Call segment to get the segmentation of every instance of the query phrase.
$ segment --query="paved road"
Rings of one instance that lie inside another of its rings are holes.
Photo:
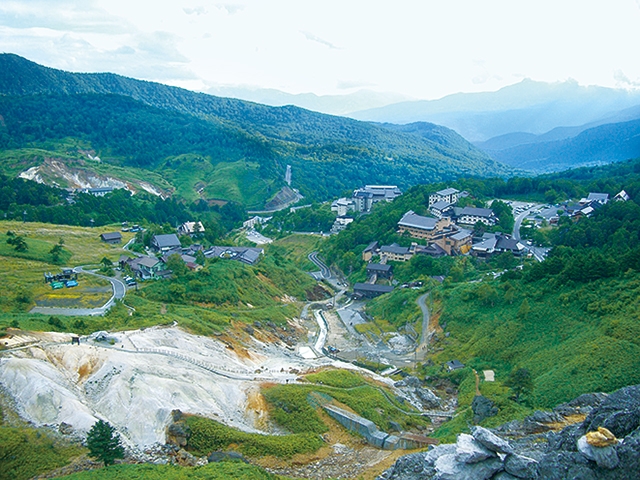
[[[113,294],[106,304],[101,307],[91,309],[83,308],[78,309],[74,308],[37,307],[33,308],[29,313],[37,313],[47,315],[82,316],[89,316],[104,315],[107,310],[114,304],[116,300],[120,300],[124,298],[126,293],[126,287],[125,283],[118,279],[98,274],[88,270],[84,270],[82,266],[74,267],[74,272],[87,274],[102,278],[110,282],[112,286]]]
[[[530,211],[535,207],[531,207],[533,208],[526,210],[518,215],[515,219],[514,227],[512,236],[515,240],[519,241],[521,240],[520,231],[521,226],[523,221],[525,217],[529,215]]]
[[[308,259],[313,263],[320,268],[320,271],[325,279],[329,279],[332,277],[331,272],[329,268],[323,261],[318,258],[318,252],[313,251],[308,255]]]

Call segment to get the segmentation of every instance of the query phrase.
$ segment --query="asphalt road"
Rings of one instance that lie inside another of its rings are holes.
[[[312,252],[308,255],[308,259],[317,266],[325,279],[329,279],[332,277],[331,272],[329,268],[323,261],[318,258],[318,252]]]

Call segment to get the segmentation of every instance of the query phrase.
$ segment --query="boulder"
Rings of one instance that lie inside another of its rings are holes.
[[[540,459],[538,466],[538,472],[539,478],[546,480],[565,480],[569,479],[592,480],[598,480],[599,477],[593,471],[590,467],[589,462],[582,454],[575,452],[562,452],[552,452],[545,455]]]
[[[488,449],[480,443],[476,441],[473,436],[466,434],[459,434],[457,440],[455,457],[458,462],[469,463],[476,463],[497,456],[494,452]]]
[[[178,465],[186,467],[193,467],[199,464],[199,459],[190,453],[183,449],[181,449],[177,452],[175,457]]]
[[[492,477],[492,480],[517,480],[517,478],[510,474],[506,472],[503,471],[498,473]]]
[[[588,414],[595,408],[601,405],[608,395],[604,393],[586,393],[567,403],[561,404],[554,408],[553,411],[564,416],[584,414]]]
[[[447,454],[439,457],[435,462],[436,478],[439,480],[485,480],[490,478],[495,474],[503,469],[502,461],[497,457],[487,459],[487,460],[474,463],[461,463],[456,459],[456,455]]]
[[[476,395],[472,402],[472,410],[474,414],[474,423],[479,423],[486,418],[494,416],[498,414],[498,409],[490,399],[481,395]]]
[[[613,433],[616,437],[620,438],[624,437],[633,431],[640,427],[640,385],[635,385],[618,390],[607,396],[605,400],[588,415],[583,424],[586,431],[591,431],[595,430],[599,427],[604,427]]]
[[[429,389],[425,387],[417,388],[414,391],[417,397],[426,409],[433,409],[441,407],[441,401],[439,397]]]
[[[614,446],[597,447],[590,445],[586,435],[579,438],[577,445],[578,451],[588,459],[596,462],[599,467],[609,469],[615,469],[619,464],[619,459],[616,450]]]
[[[393,466],[380,475],[376,480],[422,480],[428,478],[432,478],[436,473],[433,467],[433,462],[428,462],[426,458],[428,452],[421,452],[402,456],[396,461]]]
[[[525,479],[537,479],[537,470],[538,462],[534,459],[516,454],[508,454],[504,460],[504,468],[506,472],[518,478]]]
[[[61,422],[58,429],[60,434],[65,435],[71,435],[74,431],[74,427],[71,425],[64,422]]]
[[[483,445],[486,448],[494,452],[507,454],[513,452],[511,445],[505,440],[499,437],[486,428],[480,426],[476,426],[471,429],[472,434],[476,441]]]

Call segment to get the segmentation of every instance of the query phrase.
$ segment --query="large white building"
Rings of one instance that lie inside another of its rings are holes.
[[[461,192],[454,188],[449,188],[430,194],[429,199],[429,207],[438,202],[446,202],[449,204],[455,204],[457,201],[460,193]]]

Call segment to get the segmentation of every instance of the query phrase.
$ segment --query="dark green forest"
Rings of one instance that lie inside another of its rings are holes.
[[[274,181],[282,187],[285,166],[289,163],[293,168],[293,186],[309,199],[322,200],[337,196],[343,191],[374,183],[397,184],[404,188],[420,183],[449,180],[462,176],[510,175],[510,169],[494,161],[451,130],[425,123],[408,130],[321,114],[290,106],[276,108],[239,100],[220,98],[154,83],[139,81],[111,74],[76,74],[45,68],[14,55],[0,55],[0,113],[5,120],[0,126],[0,146],[4,148],[45,147],[52,142],[67,138],[82,139],[98,152],[103,160],[112,163],[161,170],[164,161],[183,154],[198,154],[206,157],[214,164],[242,160],[259,165],[262,179]]]

